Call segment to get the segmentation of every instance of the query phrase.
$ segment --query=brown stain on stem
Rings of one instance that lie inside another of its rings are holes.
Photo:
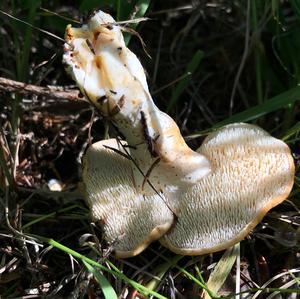
[[[102,86],[103,84],[106,88],[111,89],[113,89],[113,82],[109,75],[109,72],[107,71],[107,67],[105,63],[104,64],[104,60],[101,55],[95,55],[94,62],[96,66],[100,73]]]

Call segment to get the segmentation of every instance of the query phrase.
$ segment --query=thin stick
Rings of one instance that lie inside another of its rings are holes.
[[[61,87],[49,86],[44,87],[25,83],[8,79],[6,78],[0,77],[0,90],[7,92],[16,92],[22,94],[32,94],[40,96],[43,96],[54,99],[60,99],[58,100],[64,99],[74,101],[88,101],[84,97],[80,96],[80,92],[77,90],[63,90]]]
[[[239,81],[241,75],[244,67],[245,65],[249,50],[250,27],[250,0],[248,0],[247,3],[247,7],[246,24],[246,28],[244,45],[244,49],[242,57],[238,70],[237,74],[235,78],[233,88],[231,94],[230,101],[229,114],[231,117],[232,113],[234,104],[234,100],[236,91]]]
[[[42,7],[40,7],[40,10],[44,11],[48,13],[56,16],[62,19],[72,22],[79,24],[81,24],[81,22],[77,20],[67,17],[55,12]]]
[[[50,36],[64,43],[66,43],[66,41],[62,38],[52,33],[42,29],[35,26],[14,16],[10,14],[5,12],[5,11],[0,10],[0,13],[10,18],[26,25],[32,28]]]
[[[117,138],[117,141],[121,146],[125,152],[128,158],[132,161],[134,165],[138,170],[147,182],[151,188],[162,200],[166,205],[168,209],[172,212],[175,217],[177,218],[177,214],[174,212],[170,206],[166,201],[162,195],[156,190],[155,186],[151,183],[150,178],[145,175],[142,170],[139,166],[138,164],[133,158],[127,150],[125,146],[124,146],[119,138]],[[157,159],[152,165],[150,168],[150,173],[154,167],[160,160],[161,159]],[[148,169],[148,171],[147,174],[149,171]],[[144,186],[144,183],[143,184]]]
[[[151,173],[155,167],[159,163],[161,159],[159,158],[157,158],[150,167],[147,172],[145,176],[144,177],[142,184],[142,190],[144,190],[144,186],[146,182],[147,182],[149,178]]]

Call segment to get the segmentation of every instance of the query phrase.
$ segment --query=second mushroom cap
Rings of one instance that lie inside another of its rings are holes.
[[[198,151],[210,160],[212,167],[212,172],[191,188],[182,194],[181,200],[169,201],[170,207],[179,211],[177,224],[161,239],[161,243],[178,254],[195,255],[203,254],[221,250],[229,247],[243,239],[261,220],[269,210],[287,198],[292,188],[294,177],[294,162],[289,147],[283,142],[271,136],[261,128],[253,125],[242,123],[237,123],[226,126],[207,136]]]

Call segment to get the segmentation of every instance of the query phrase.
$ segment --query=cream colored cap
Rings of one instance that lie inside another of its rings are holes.
[[[212,171],[198,183],[182,194],[182,199],[169,202],[171,209],[178,211],[178,220],[175,226],[161,239],[161,243],[176,253],[187,255],[198,255],[222,250],[240,241],[257,225],[269,210],[286,199],[292,189],[294,178],[294,163],[289,148],[284,142],[272,137],[268,133],[256,126],[248,124],[238,123],[224,127],[206,138],[198,152],[206,156],[211,163]]]
[[[153,241],[161,237],[171,226],[173,222],[173,215],[165,203],[162,197],[153,191],[152,196],[144,196],[137,193],[133,181],[133,177],[130,160],[115,151],[105,147],[106,146],[122,151],[122,146],[114,139],[109,139],[98,142],[89,147],[84,158],[83,179],[85,190],[85,198],[95,221],[99,221],[102,225],[106,241],[113,245],[117,257],[123,258],[137,255],[142,251]]]

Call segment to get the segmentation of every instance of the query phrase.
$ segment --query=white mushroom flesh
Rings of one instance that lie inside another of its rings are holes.
[[[169,200],[170,208],[179,211],[177,224],[161,239],[163,244],[179,254],[201,254],[220,250],[228,247],[244,238],[266,213],[270,209],[284,200],[290,192],[293,184],[294,172],[294,163],[288,146],[283,142],[270,136],[267,132],[255,126],[247,124],[234,124],[225,127],[207,137],[198,151],[210,160],[212,167],[212,172],[198,183],[182,194],[182,199],[175,201]]]
[[[125,45],[120,26],[116,25],[114,19],[109,15],[99,11],[90,18],[87,25],[77,28],[67,27],[66,34],[65,52],[63,58],[68,70],[77,83],[81,90],[103,115],[109,118],[118,128],[130,146],[130,153],[134,160],[136,165],[132,165],[136,187],[141,193],[151,194],[155,193],[149,185],[144,186],[144,176],[151,168],[158,157],[160,160],[150,173],[149,179],[158,191],[167,186],[168,191],[178,189],[178,185],[187,184],[193,184],[210,172],[210,166],[208,160],[202,155],[191,150],[185,143],[175,122],[166,114],[162,112],[155,106],[149,92],[144,71],[142,66],[137,58]]]

